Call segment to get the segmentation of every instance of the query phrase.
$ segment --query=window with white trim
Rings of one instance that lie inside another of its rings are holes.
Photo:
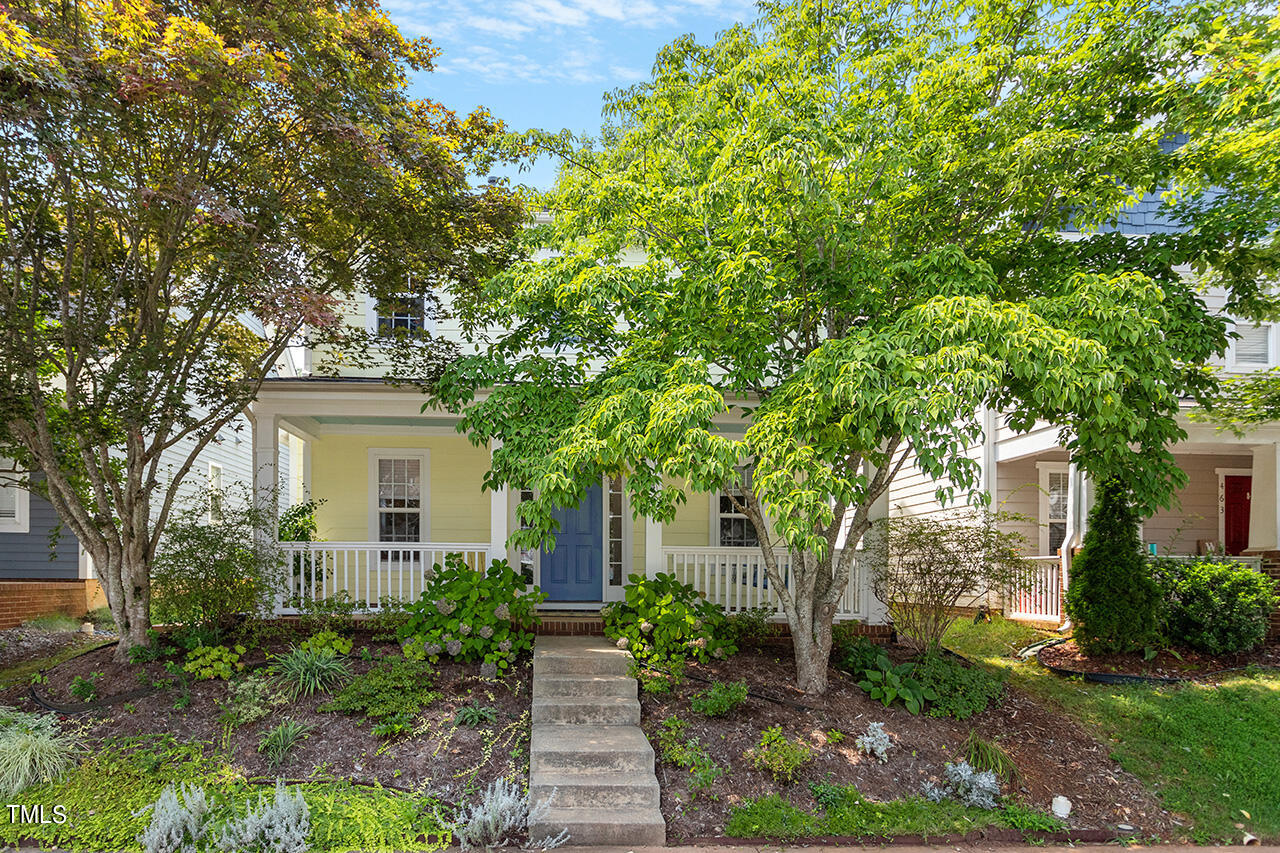
[[[376,528],[379,542],[420,542],[422,533],[423,493],[422,482],[423,462],[421,458],[401,458],[377,457],[376,462]]]
[[[377,300],[375,304],[375,331],[381,335],[406,334],[418,334],[424,329],[424,297],[400,296]]]
[[[30,529],[29,518],[29,492],[19,484],[24,476],[26,472],[19,472],[12,460],[0,456],[0,533],[28,533]]]
[[[222,523],[224,519],[224,486],[223,469],[221,465],[212,463],[209,466],[208,484],[209,506],[209,522],[215,524]]]
[[[1272,361],[1271,345],[1271,324],[1262,324],[1256,325],[1238,321],[1234,324],[1234,331],[1237,337],[1232,343],[1232,365],[1238,367],[1267,367]]]
[[[758,547],[760,543],[756,528],[751,520],[735,506],[734,497],[739,505],[744,503],[742,489],[736,486],[717,494],[715,528],[718,545],[722,547]]]
[[[526,546],[518,549],[518,555],[519,571],[526,584],[533,585],[537,560],[537,550]],[[534,500],[534,491],[529,489],[521,489],[519,495],[519,502],[522,503]],[[525,519],[519,519],[520,529],[529,530],[531,526]]]
[[[1044,555],[1057,555],[1065,540],[1068,505],[1069,475],[1066,463],[1038,463],[1040,482],[1040,508],[1039,512],[1040,544],[1040,553]]]

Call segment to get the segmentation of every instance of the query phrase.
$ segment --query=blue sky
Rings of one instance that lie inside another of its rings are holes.
[[[412,93],[432,98],[463,114],[482,104],[515,129],[538,128],[593,133],[600,127],[602,94],[646,78],[658,49],[681,34],[694,33],[703,43],[734,22],[754,19],[753,3],[748,0],[487,0],[478,3],[459,0],[383,0],[385,9],[406,36],[427,36],[443,52],[435,72],[417,77]],[[532,171],[516,177],[521,182],[545,189],[554,179],[554,164],[541,160]]]

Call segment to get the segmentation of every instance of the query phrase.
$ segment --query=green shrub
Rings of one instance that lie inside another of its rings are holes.
[[[792,805],[775,793],[758,799],[748,799],[741,805],[733,807],[725,829],[726,835],[739,838],[762,837],[789,839],[818,835],[818,822],[814,817]]]
[[[709,790],[718,778],[723,775],[724,769],[715,763],[706,749],[697,738],[686,737],[687,723],[674,716],[664,720],[657,736],[660,757],[663,761],[690,772],[689,789],[690,795],[695,798],[700,791]]]
[[[521,652],[532,648],[534,636],[530,629],[537,623],[536,606],[547,597],[535,587],[525,593],[525,581],[503,560],[494,560],[483,573],[468,567],[459,554],[448,554],[443,569],[438,564],[419,601],[406,606],[407,619],[398,632],[406,657],[435,662],[444,654],[458,661],[483,661],[505,671]]]
[[[637,680],[640,691],[647,694],[658,695],[668,694],[685,681],[685,660],[681,658],[672,658],[661,662],[661,670],[652,665],[646,665],[632,659],[629,668],[630,675]]]
[[[359,715],[375,721],[390,718],[400,714],[414,715],[441,697],[440,693],[432,689],[433,667],[423,662],[396,657],[386,659],[376,664],[364,674],[356,677],[329,701],[319,707],[320,711]]]
[[[272,677],[265,673],[258,672],[231,681],[228,688],[228,699],[223,704],[223,721],[232,726],[246,725],[271,715],[275,710],[288,704],[288,697],[281,692]]]
[[[346,591],[342,590],[333,595],[317,599],[295,598],[290,602],[298,611],[300,626],[305,633],[312,635],[322,633],[348,633],[353,627],[355,614],[366,606],[363,601],[352,599]]]
[[[724,716],[739,706],[748,696],[748,685],[744,682],[728,683],[716,682],[706,690],[693,695],[690,700],[693,711],[709,717],[717,717]]]
[[[102,672],[96,672],[87,677],[81,676],[75,676],[70,684],[69,692],[73,697],[85,702],[91,702],[97,698],[97,688],[96,683],[102,676]]]
[[[771,621],[777,612],[774,607],[763,606],[743,610],[726,616],[719,630],[719,635],[722,641],[737,648],[757,647],[767,640],[781,636],[783,625]]]
[[[274,525],[268,513],[254,506],[245,489],[238,489],[216,496],[221,505],[221,523],[208,523],[209,497],[207,493],[182,505],[167,525],[159,551],[152,567],[153,616],[156,621],[205,626],[220,631],[232,627],[243,615],[256,616],[270,612],[276,596],[284,585],[283,556],[274,542]],[[256,535],[265,530],[272,532],[265,536]],[[221,637],[204,644],[212,645]]]
[[[409,617],[402,600],[388,596],[383,596],[379,601],[379,607],[364,624],[371,632],[373,640],[379,642],[394,641],[398,639],[398,632],[406,624]]]
[[[1088,655],[1135,651],[1158,641],[1162,593],[1148,570],[1146,556],[1138,533],[1139,517],[1126,490],[1118,481],[1108,480],[1099,485],[1097,501],[1089,515],[1088,528],[1081,551],[1072,564],[1071,583],[1065,595],[1066,612],[1075,625],[1074,638],[1081,650]]]
[[[899,700],[910,714],[920,714],[927,702],[937,700],[937,694],[933,689],[924,685],[914,677],[915,664],[909,662],[894,666],[885,654],[879,653],[874,666],[860,673],[859,687],[886,707]]]
[[[983,711],[1002,694],[1005,684],[980,667],[969,666],[957,658],[939,653],[927,655],[917,663],[913,673],[915,679],[927,690],[932,690],[936,697],[931,700],[930,715],[937,717],[949,716],[958,719],[966,719]]]
[[[301,649],[320,652],[327,651],[339,656],[348,655],[351,651],[353,644],[351,640],[341,636],[333,631],[322,631],[305,640],[299,645]]]
[[[276,767],[284,763],[290,753],[304,740],[308,737],[312,730],[312,726],[292,720],[286,720],[265,733],[259,743],[257,751],[264,755],[269,765]]]
[[[0,706],[0,797],[10,797],[33,785],[56,780],[75,765],[75,754],[84,747],[78,739],[62,731],[54,715],[31,714]]]
[[[237,645],[232,648],[225,646],[206,646],[200,645],[189,651],[182,669],[186,672],[193,674],[197,680],[220,679],[226,680],[231,678],[234,673],[244,669],[244,664],[239,661],[246,649],[243,645]]]
[[[725,615],[719,607],[707,601],[690,585],[679,582],[673,574],[659,573],[652,579],[634,573],[629,578],[624,601],[607,605],[602,611],[605,633],[638,659],[644,661],[692,657],[703,662],[710,657],[723,658],[737,651],[724,629]]]
[[[1153,576],[1163,591],[1165,599],[1165,632],[1168,640],[1211,654],[1228,654],[1246,651],[1257,646],[1265,639],[1270,617],[1277,604],[1276,583],[1270,577],[1237,562],[1204,560],[1186,561],[1162,559],[1151,561]]]
[[[869,669],[876,668],[879,657],[883,654],[882,650],[864,635],[857,635],[837,645],[833,642],[833,658],[844,671],[855,675],[859,675]]]
[[[782,733],[780,726],[774,726],[763,731],[759,744],[748,751],[747,756],[755,767],[770,773],[776,782],[787,784],[791,783],[797,770],[812,760],[812,753],[808,746],[802,743],[788,740]]]
[[[346,661],[329,650],[317,650],[295,647],[275,660],[272,665],[272,671],[283,688],[295,699],[301,696],[310,696],[318,692],[328,692],[347,680],[352,675]]]

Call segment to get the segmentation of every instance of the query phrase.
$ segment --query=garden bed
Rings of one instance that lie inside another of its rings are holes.
[[[745,651],[728,660],[688,665],[687,679],[667,694],[642,694],[643,726],[659,754],[658,772],[669,841],[723,837],[734,807],[772,794],[809,814],[821,811],[809,783],[852,786],[867,799],[882,802],[918,797],[925,782],[941,780],[945,764],[964,758],[963,744],[971,731],[1000,745],[1014,759],[1022,778],[1017,788],[1003,790],[1025,806],[1046,813],[1053,796],[1067,796],[1075,806],[1065,826],[1069,830],[1103,830],[1119,835],[1168,836],[1173,822],[1148,791],[1110,758],[1108,749],[1089,736],[1072,719],[1051,711],[1018,691],[1008,690],[1000,704],[965,721],[910,714],[899,705],[887,708],[867,696],[847,674],[831,669],[829,691],[824,697],[808,697],[796,690],[793,661],[767,652]],[[663,722],[673,716],[685,722],[686,737],[696,737],[723,772],[710,786],[691,795],[692,774],[662,760],[659,741]],[[791,784],[780,783],[754,765],[745,754],[759,743],[762,731],[776,725],[787,738],[808,745],[814,760],[798,769]],[[725,717],[709,718],[692,711],[691,696],[715,681],[745,681],[754,695]],[[986,815],[958,808],[930,816],[927,834],[965,833],[979,828]],[[885,764],[859,751],[855,741],[871,722],[882,722],[893,743]],[[893,660],[908,656],[904,648],[889,648]],[[829,733],[835,729],[844,737],[837,743]]]
[[[91,748],[113,738],[166,733],[181,741],[215,743],[226,762],[248,778],[271,775],[310,779],[316,775],[418,790],[450,803],[460,800],[464,791],[502,776],[525,773],[528,757],[531,666],[525,660],[499,681],[480,678],[478,664],[442,662],[434,667],[432,688],[441,695],[416,717],[412,733],[385,740],[373,737],[370,723],[360,717],[317,710],[331,698],[327,693],[297,698],[260,720],[228,730],[220,718],[229,695],[228,682],[218,679],[192,681],[184,692],[177,684],[83,715],[84,737]],[[96,702],[106,703],[117,694],[128,693],[167,679],[163,663],[132,664],[113,661],[114,646],[83,654],[50,670],[35,692],[55,704],[77,704],[83,700],[70,692],[76,678],[95,678]],[[271,767],[257,748],[264,733],[287,718],[310,727],[312,732],[279,767]],[[363,675],[383,657],[399,657],[398,644],[375,641],[370,633],[360,631],[351,636],[354,645],[348,661],[353,677]],[[269,655],[281,653],[305,636],[285,622],[283,635],[247,652],[242,660],[248,673],[266,666]],[[473,704],[494,709],[494,721],[472,728],[454,724],[459,708]],[[39,710],[34,704],[24,703],[27,710]]]
[[[1142,652],[1084,655],[1073,640],[1041,648],[1037,656],[1039,661],[1050,668],[1072,674],[1086,674],[1137,676],[1152,679],[1203,679],[1218,673],[1250,667],[1280,667],[1280,643],[1271,642],[1245,653],[1214,656],[1190,649],[1161,649],[1148,661]]]

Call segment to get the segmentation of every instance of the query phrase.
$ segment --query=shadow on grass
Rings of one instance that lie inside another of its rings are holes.
[[[1208,683],[1167,686],[1144,685],[1104,686],[1053,675],[1033,660],[1024,662],[1011,657],[1015,651],[1047,633],[996,618],[990,623],[977,625],[962,619],[947,634],[946,645],[981,665],[1005,672],[1011,684],[1076,718],[1110,748],[1112,757],[1151,788],[1168,810],[1187,817],[1190,837],[1197,842],[1239,840],[1245,830],[1269,841],[1280,839],[1280,673],[1242,672]]]

